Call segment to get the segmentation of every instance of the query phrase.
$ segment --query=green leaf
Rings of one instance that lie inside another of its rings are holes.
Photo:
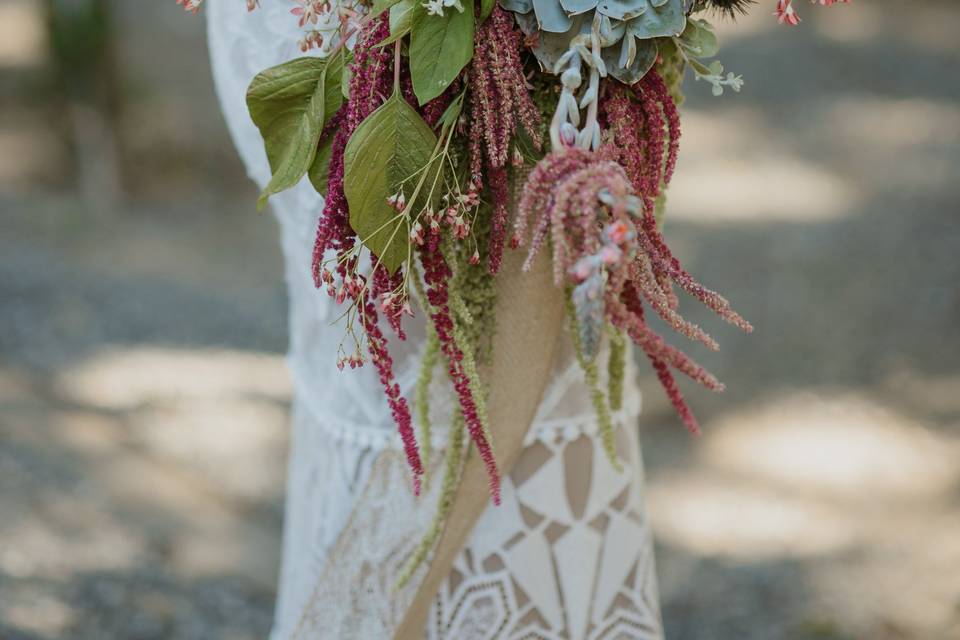
[[[689,53],[698,58],[708,58],[717,55],[719,51],[718,40],[709,22],[701,19],[689,18],[686,27],[680,37],[681,44]]]
[[[465,92],[461,92],[447,107],[441,116],[438,123],[441,127],[441,131],[446,132],[455,125],[461,114]]]
[[[364,245],[380,258],[385,267],[393,274],[407,259],[409,252],[409,221],[387,204],[387,198],[402,189],[408,201],[413,199],[417,178],[430,165],[436,145],[436,137],[420,116],[396,91],[387,101],[360,124],[349,140],[344,155],[344,189],[350,212],[350,224]]]
[[[411,0],[402,0],[397,4],[393,5],[390,9],[389,21],[390,31],[390,35],[385,39],[376,45],[379,47],[386,46],[405,36],[410,33],[411,29],[414,4]]]
[[[311,183],[317,192],[326,197],[327,193],[329,168],[332,153],[333,141],[336,135],[332,134],[321,140],[313,162],[310,167],[307,174]]]
[[[325,96],[325,122],[340,109],[346,96],[344,92],[344,84],[349,85],[349,64],[352,60],[353,53],[343,48],[329,60],[323,77]]]
[[[300,58],[269,69],[257,75],[248,89],[247,96],[248,109],[263,138],[272,176],[258,200],[258,209],[262,209],[270,195],[295,186],[313,164],[324,121],[339,109],[343,101],[340,85],[345,56],[337,55],[330,59]]]
[[[496,0],[480,0],[480,21],[482,22],[488,18],[492,12],[493,9],[496,5]]]
[[[474,16],[471,2],[463,13],[449,7],[443,16],[428,15],[423,7],[417,3],[414,10],[410,48],[410,65],[414,91],[420,104],[424,104],[441,94],[460,73],[473,56]]]
[[[340,82],[342,98],[345,99],[349,99],[350,82],[353,74],[349,64],[344,64]],[[350,57],[352,58],[352,53]]]
[[[370,11],[369,15],[373,16],[377,16],[384,11],[391,8],[402,0],[374,0],[372,7]]]

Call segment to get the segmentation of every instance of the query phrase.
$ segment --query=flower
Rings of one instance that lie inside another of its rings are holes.
[[[622,244],[628,240],[632,239],[634,232],[632,227],[626,222],[622,220],[617,220],[617,221],[607,226],[605,232],[610,241],[618,245]]]
[[[778,18],[778,22],[782,24],[788,24],[791,26],[796,26],[802,21],[792,6],[792,0],[778,0],[774,15]]]
[[[329,0],[294,0],[299,5],[290,10],[290,13],[299,18],[299,26],[304,27],[308,22],[315,25],[318,23],[320,16],[330,11],[331,7]]]
[[[199,10],[204,0],[176,0],[176,5],[183,5],[184,9],[193,13],[197,13]]]
[[[426,2],[422,3],[422,5],[427,11],[427,15],[433,15],[442,16],[445,14],[443,12],[444,4],[443,0],[429,0]]]

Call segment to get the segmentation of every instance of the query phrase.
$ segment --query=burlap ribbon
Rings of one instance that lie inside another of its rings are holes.
[[[497,332],[494,338],[492,363],[482,374],[489,388],[488,412],[490,429],[500,472],[508,475],[522,452],[524,438],[533,420],[549,380],[563,322],[564,306],[562,293],[553,283],[550,259],[543,252],[529,273],[520,271],[525,252],[514,251],[505,256],[502,275],[497,279]],[[429,609],[434,597],[482,512],[490,500],[485,469],[481,458],[473,451],[467,460],[446,526],[431,560],[427,573],[418,586],[415,596],[394,636],[398,640],[421,640]]]
[[[330,553],[294,637],[299,638],[393,638],[400,640],[422,640],[432,601],[476,523],[490,501],[486,472],[480,457],[473,452],[468,456],[447,522],[433,555],[401,591],[392,594],[388,613],[377,603],[368,603],[370,580],[383,584],[393,579],[393,568],[403,563],[398,561],[398,537],[416,541],[430,523],[423,502],[428,496],[415,500],[406,489],[394,490],[383,507],[383,488],[390,482],[402,482],[402,458],[387,450],[379,455],[367,484]],[[505,256],[501,274],[497,279],[497,332],[493,341],[493,354],[491,364],[481,373],[489,389],[488,413],[490,430],[500,473],[507,476],[520,457],[525,437],[549,383],[563,324],[564,311],[563,294],[553,283],[549,256],[545,251],[526,274],[520,270],[526,252],[514,251]]]

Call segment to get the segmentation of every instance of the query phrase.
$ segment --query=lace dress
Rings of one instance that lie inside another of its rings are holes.
[[[620,452],[626,471],[620,474],[611,467],[597,439],[595,419],[579,368],[569,352],[558,355],[553,379],[530,430],[520,462],[503,484],[501,507],[488,506],[433,603],[425,638],[452,640],[511,639],[653,639],[662,637],[650,531],[642,500],[642,468],[636,430],[641,398],[628,370],[623,409],[614,415]],[[363,516],[382,537],[376,543],[362,539],[342,541],[337,549],[359,564],[383,544],[383,517],[402,522],[404,505],[411,504],[408,478],[377,469],[376,461],[401,445],[373,367],[340,373],[334,359],[343,332],[331,324],[339,314],[331,299],[314,288],[310,273],[311,251],[322,200],[305,181],[297,187],[270,200],[280,222],[290,302],[290,365],[295,387],[282,563],[273,637],[383,638],[384,619],[397,615],[390,575],[366,582],[361,586],[339,584],[323,570],[361,492],[377,493]],[[261,70],[299,56],[300,30],[290,13],[294,0],[262,0],[260,9],[248,15],[241,0],[207,0],[209,43],[216,86],[231,134],[253,180],[262,187],[270,175],[259,134],[247,115],[244,93],[252,77]],[[398,380],[408,398],[414,385],[424,344],[422,318],[407,322],[408,341],[391,343]],[[323,614],[330,624],[303,635],[303,617],[318,589],[362,595],[361,607],[347,601]],[[436,425],[448,419],[452,396],[439,382],[432,395]],[[402,550],[412,543],[401,525],[386,543]],[[434,447],[445,446],[438,429]]]

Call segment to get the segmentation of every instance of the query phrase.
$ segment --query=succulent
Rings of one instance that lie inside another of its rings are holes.
[[[602,49],[601,56],[608,72],[623,83],[632,84],[642,78],[655,62],[657,55],[655,38],[674,36],[682,32],[686,24],[686,4],[684,0],[500,0],[501,6],[515,13],[520,27],[532,42],[532,50],[545,69],[555,72],[558,61],[570,49],[575,38],[583,35],[587,41],[592,33],[597,35]]]

